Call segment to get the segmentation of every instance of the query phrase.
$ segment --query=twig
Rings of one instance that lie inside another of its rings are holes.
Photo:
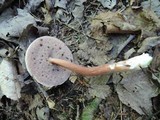
[[[119,55],[126,46],[128,44],[135,38],[135,35],[130,35],[128,39],[122,44],[124,45],[121,45],[118,49],[118,51],[117,58]]]
[[[80,120],[79,117],[80,115],[79,110],[79,108],[80,110],[79,105],[77,105],[77,111],[76,120]]]

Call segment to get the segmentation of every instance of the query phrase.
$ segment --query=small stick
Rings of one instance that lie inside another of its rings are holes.
[[[69,61],[64,60],[60,59],[53,58],[49,58],[48,61],[53,64],[59,65],[76,73],[86,76],[93,76],[105,74],[109,73],[118,72],[126,71],[134,69],[139,69],[148,67],[148,66],[152,60],[152,57],[147,54],[148,53],[144,54],[131,58],[130,59],[111,64],[105,64],[100,66],[94,67],[86,67],[79,65],[77,65]]]
[[[118,48],[118,51],[117,58],[119,55],[126,46],[127,45],[134,39],[136,35],[130,35],[128,39]]]

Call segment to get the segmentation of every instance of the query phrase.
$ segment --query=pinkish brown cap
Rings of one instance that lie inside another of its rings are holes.
[[[59,66],[51,64],[48,60],[50,57],[53,58],[57,58],[70,61],[72,62],[73,61],[73,57],[71,52],[67,46],[61,41],[58,39],[54,37],[47,36],[43,36],[38,38],[34,41],[31,43],[26,52],[25,59],[27,69],[31,76],[38,82],[47,87],[51,87],[55,86],[60,85],[66,81],[69,77],[71,73],[72,72],[68,70]]]

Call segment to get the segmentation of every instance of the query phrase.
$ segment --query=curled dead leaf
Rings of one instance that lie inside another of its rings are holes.
[[[120,33],[124,34],[129,33],[137,34],[141,33],[141,38],[151,37],[152,36],[156,36],[157,34],[157,32],[160,28],[160,21],[156,14],[153,11],[145,9],[137,11],[135,11],[130,8],[129,8],[122,13],[116,12],[109,12],[111,11],[106,12],[102,12],[97,15],[92,19],[91,24],[91,31],[90,33],[93,38],[98,39],[104,39],[104,35],[105,36],[110,33]]]
[[[91,36],[95,37],[100,36],[100,37],[105,35],[109,33],[136,33],[140,31],[140,29],[135,26],[127,21],[126,20],[125,18],[121,13],[117,12],[113,12],[107,11],[109,12],[102,12],[95,16],[91,22]]]

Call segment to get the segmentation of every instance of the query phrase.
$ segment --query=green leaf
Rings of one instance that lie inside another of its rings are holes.
[[[82,120],[92,120],[94,116],[94,112],[97,110],[98,106],[101,101],[101,99],[100,98],[96,98],[91,102],[83,109],[82,116],[81,115]]]

